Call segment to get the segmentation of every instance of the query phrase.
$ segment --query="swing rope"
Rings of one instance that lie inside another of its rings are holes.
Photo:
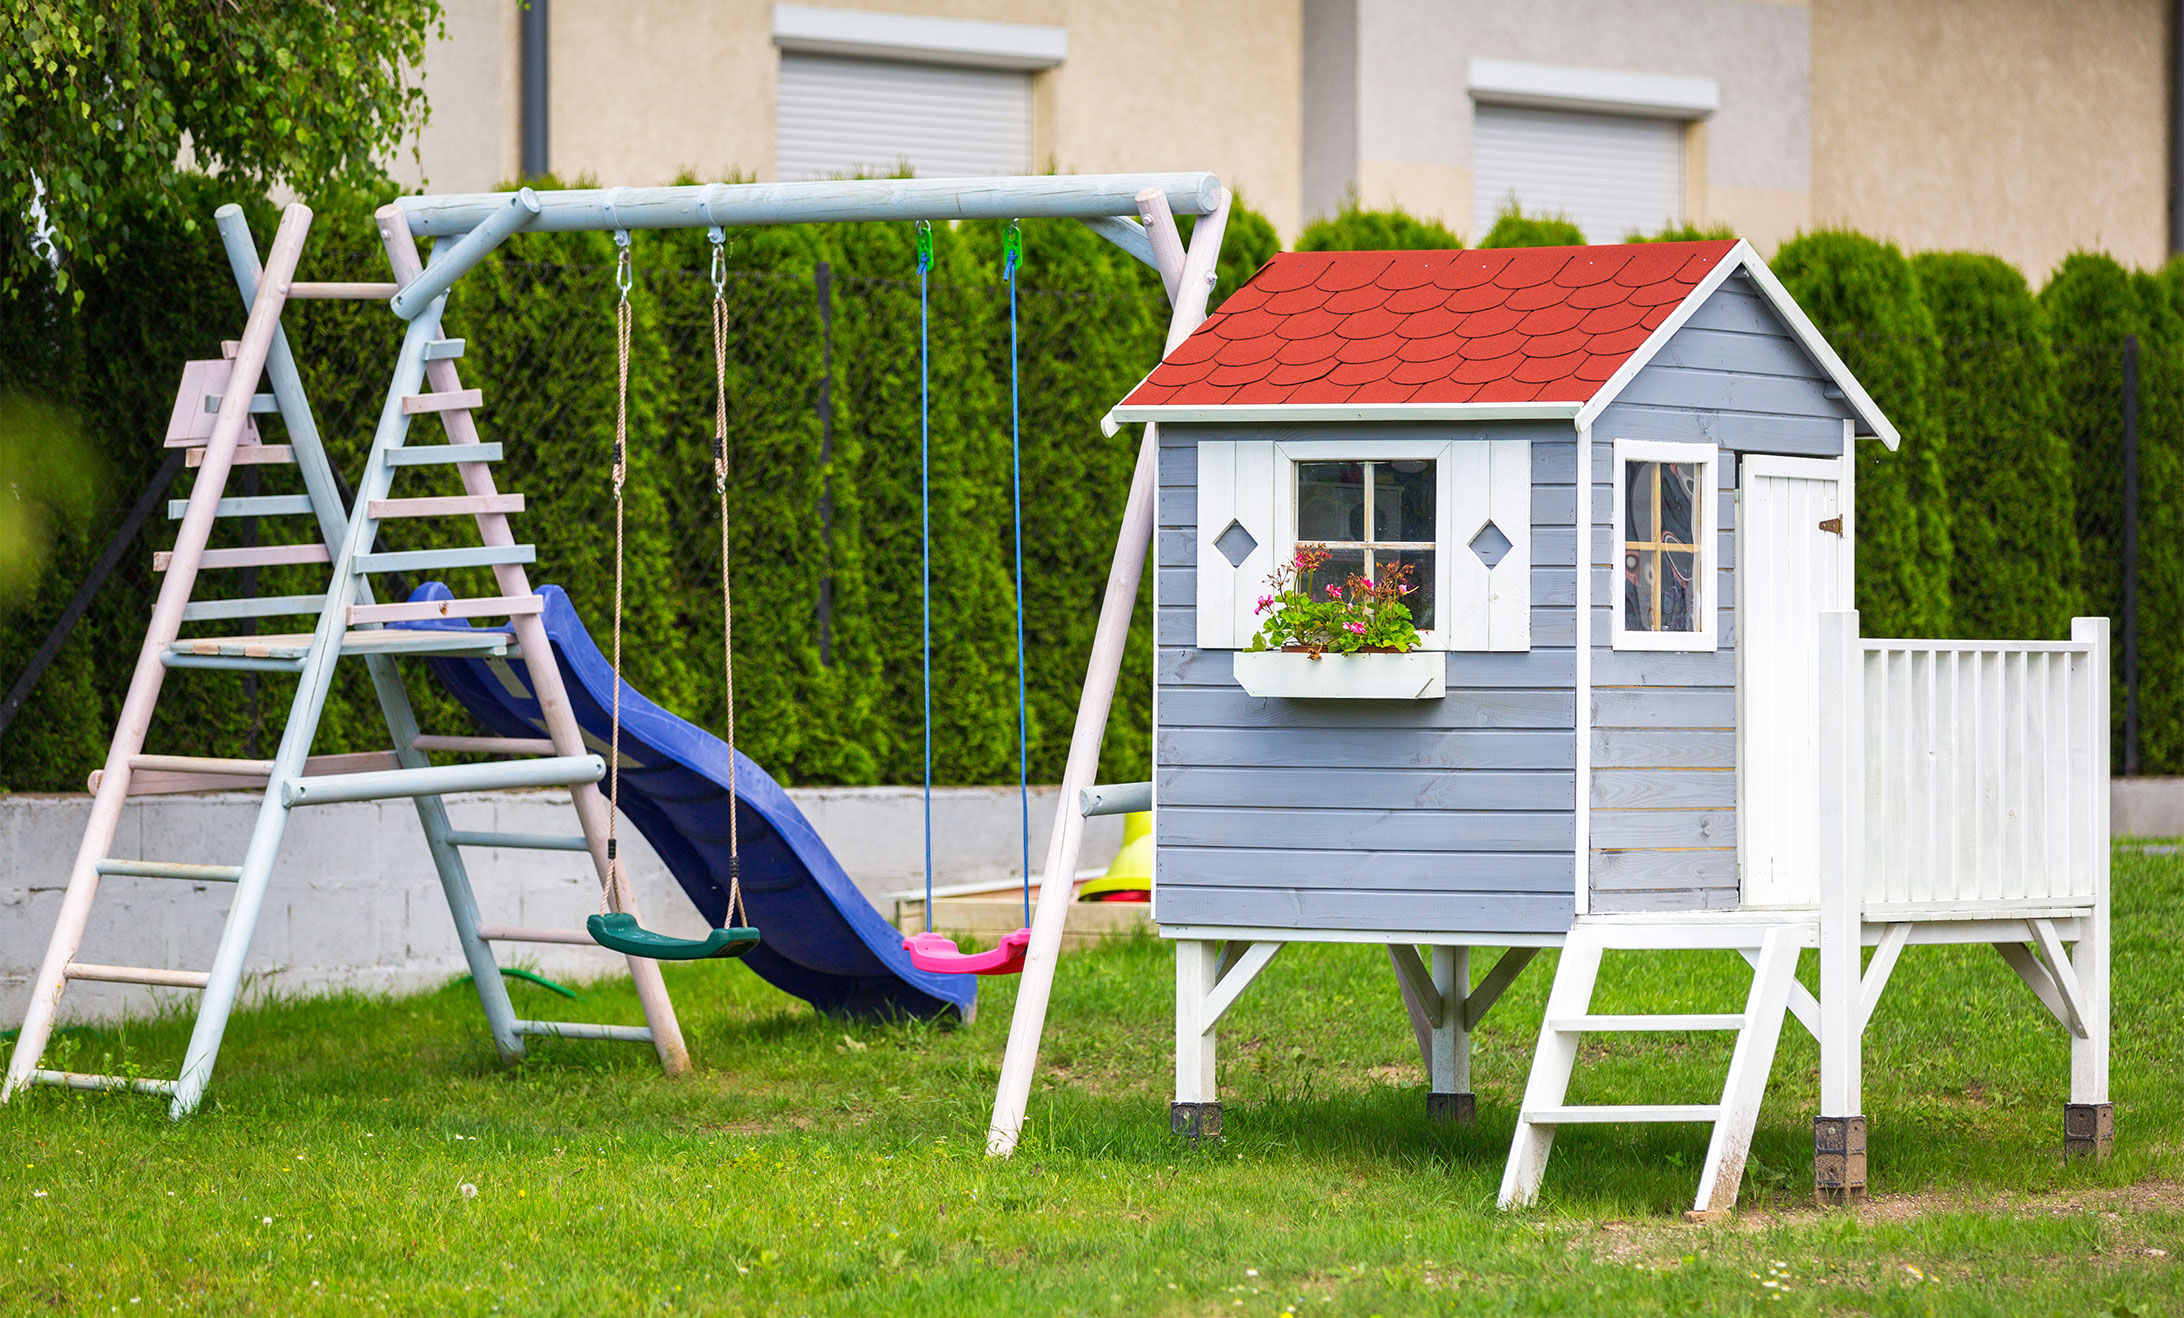
[[[931,597],[930,442],[929,274],[934,244],[929,223],[920,219],[916,226],[916,259],[919,288],[921,553],[922,653],[924,736],[923,797],[925,901],[923,907],[926,933],[933,933],[932,791],[933,768]]]
[[[713,226],[708,235],[711,242],[712,322],[716,385],[714,473],[720,520],[725,710],[725,740],[728,752],[730,901],[725,920],[728,925],[741,926],[747,922],[740,892],[740,865],[736,784],[735,713],[730,566],[730,538],[728,530],[725,365],[728,310],[725,298],[726,261],[724,229]]]
[[[625,572],[625,486],[628,467],[627,387],[630,361],[632,309],[628,295],[633,282],[629,232],[615,230],[618,253],[615,280],[620,294],[616,309],[617,391],[612,480],[615,509],[615,572],[609,772],[608,871],[599,913],[587,919],[587,929],[595,942],[630,956],[658,960],[685,960],[744,955],[759,943],[758,929],[725,923],[745,919],[741,897],[736,816],[732,648],[726,509],[725,333],[726,329],[724,232],[713,228],[713,319],[716,374],[716,421],[714,474],[722,521],[723,643],[727,682],[730,844],[729,901],[723,924],[698,940],[662,935],[642,928],[625,906],[629,904],[625,874],[618,853],[620,739],[622,720],[622,643]]]
[[[1022,895],[1025,927],[1031,924],[1030,816],[1028,794],[1028,723],[1025,643],[1023,543],[1023,519],[1020,430],[1017,274],[1022,255],[1021,225],[1013,220],[1004,237],[1004,276],[1008,291],[1010,339],[1011,445],[1015,587],[1015,611],[1019,730],[1019,783],[1023,877]]]

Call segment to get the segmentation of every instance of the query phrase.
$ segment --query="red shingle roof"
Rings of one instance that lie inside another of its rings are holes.
[[[1125,401],[1125,405],[1586,402],[1735,246],[1733,240],[1578,247],[1441,251],[1290,253],[1277,255],[1170,354]]]

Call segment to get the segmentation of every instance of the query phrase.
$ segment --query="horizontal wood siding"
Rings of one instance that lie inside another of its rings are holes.
[[[1740,272],[1706,301],[1594,424],[1593,443],[1591,626],[1589,896],[1593,913],[1734,909],[1738,899],[1736,731],[1736,493],[1738,454],[1751,452],[1830,457],[1841,454],[1845,403],[1828,395],[1834,385]],[[1613,575],[1621,566],[1613,529],[1614,443],[1617,438],[1715,443],[1721,446],[1717,593],[1719,649],[1714,653],[1618,652],[1611,648]]]
[[[1156,918],[1164,923],[1328,930],[1517,933],[1560,932],[1573,921],[1576,735],[1576,445],[1566,424],[1501,423],[1478,426],[1166,426],[1161,433],[1156,545]],[[1196,445],[1201,438],[1408,440],[1529,439],[1533,446],[1531,652],[1448,654],[1445,698],[1425,701],[1300,701],[1251,697],[1234,682],[1231,652],[1196,649]]]

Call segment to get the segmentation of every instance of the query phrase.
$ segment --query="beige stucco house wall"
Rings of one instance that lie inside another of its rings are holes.
[[[1843,223],[1914,249],[1963,248],[1996,251],[2039,281],[2066,252],[2094,245],[2141,266],[2167,257],[2170,0],[1433,0],[809,0],[826,6],[1064,27],[1070,51],[1060,66],[1033,75],[1034,155],[1040,167],[1071,172],[1211,168],[1290,237],[1348,195],[1437,217],[1472,238],[1471,97],[1464,72],[1472,57],[1714,80],[1720,106],[1687,128],[1685,199],[1689,219],[1729,225],[1767,251],[1804,227]],[[551,163],[555,172],[637,185],[677,176],[773,178],[778,57],[769,0],[551,0]],[[397,173],[440,192],[490,188],[520,171],[520,77],[518,0],[446,0],[447,37],[433,45],[424,71],[434,119]]]

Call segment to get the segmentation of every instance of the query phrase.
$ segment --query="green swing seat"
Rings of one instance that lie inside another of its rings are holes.
[[[690,939],[667,936],[641,928],[634,916],[624,913],[589,916],[586,926],[594,941],[603,946],[630,956],[655,960],[694,960],[745,955],[760,943],[760,930],[749,927],[712,928],[703,938]]]

